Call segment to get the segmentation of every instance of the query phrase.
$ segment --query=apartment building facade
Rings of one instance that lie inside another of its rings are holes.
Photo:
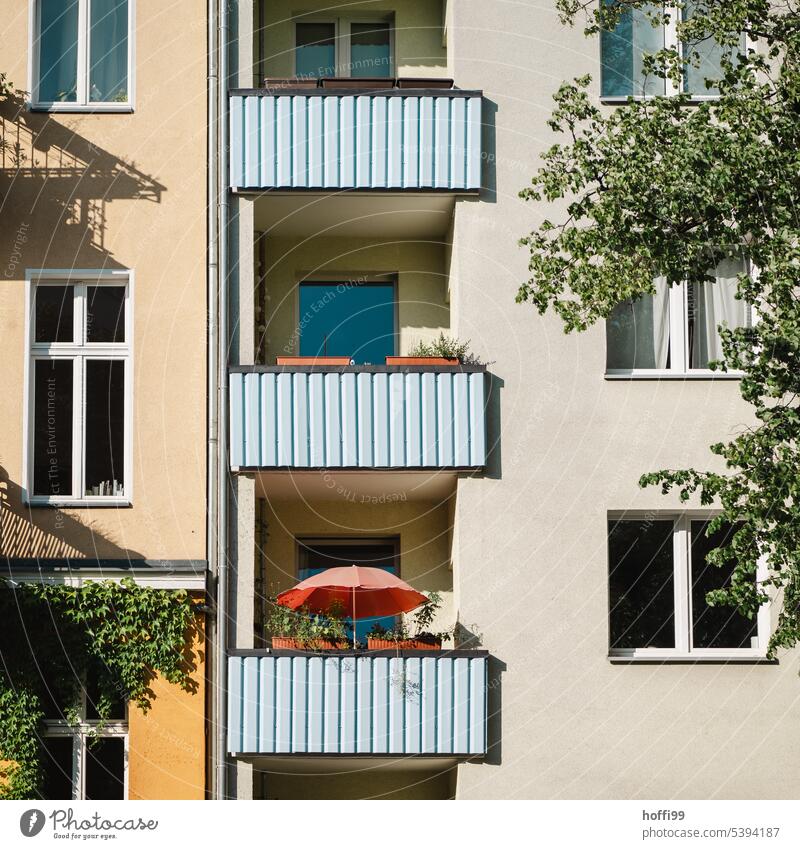
[[[630,17],[601,42],[560,24],[554,4],[403,0],[349,4],[257,2],[238,2],[228,33],[232,47],[226,133],[232,339],[229,378],[231,629],[228,635],[227,791],[236,798],[741,798],[797,795],[800,771],[785,741],[797,694],[795,656],[767,664],[765,650],[774,607],[752,622],[707,608],[704,593],[725,578],[705,568],[705,525],[712,513],[636,485],[645,470],[709,464],[708,446],[749,420],[734,377],[714,377],[707,366],[718,345],[716,325],[752,320],[730,294],[743,259],[732,256],[716,267],[718,302],[705,290],[657,285],[657,296],[621,306],[606,325],[567,337],[557,319],[514,302],[527,273],[526,256],[516,241],[555,212],[518,199],[554,138],[545,126],[559,82],[591,72],[595,101],[609,110],[630,94],[670,94],[641,79],[640,51],[675,37]],[[326,657],[270,649],[264,626],[266,598],[325,567],[346,561],[383,566],[421,590],[443,594],[442,627],[457,620],[455,644],[435,652],[343,653]],[[468,341],[481,365],[390,364],[442,332]],[[711,50],[699,74],[708,76],[720,57]],[[699,84],[691,70],[682,84],[689,91]],[[341,356],[348,365],[324,363],[323,356]]]
[[[0,235],[3,270],[0,298],[4,426],[0,438],[1,473],[0,550],[5,593],[26,582],[81,583],[129,577],[141,585],[186,590],[203,600],[206,587],[206,6],[195,0],[179,6],[143,0],[33,0],[24,3],[4,1],[0,67],[17,92],[0,99],[0,180]],[[204,623],[200,621],[187,651],[197,689],[190,693],[157,677],[153,684],[152,708],[146,715],[133,705],[116,704],[108,722],[100,722],[92,682],[83,682],[78,716],[67,716],[61,703],[46,711],[42,743],[45,798],[203,799],[206,792],[206,709]],[[61,661],[65,676],[72,667],[67,648]]]

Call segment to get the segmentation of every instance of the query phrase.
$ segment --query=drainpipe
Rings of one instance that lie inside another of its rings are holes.
[[[226,742],[227,719],[226,715],[228,615],[228,479],[227,416],[228,405],[227,376],[229,332],[228,325],[228,191],[227,168],[228,10],[228,3],[224,0],[217,0],[217,40],[216,121],[216,196],[218,237],[217,241],[218,271],[218,327],[216,376],[217,380],[217,498],[216,558],[218,574],[217,590],[216,697],[216,799],[224,799],[228,797]]]
[[[207,297],[208,311],[207,396],[208,441],[207,452],[207,530],[206,541],[215,611],[208,621],[208,643],[212,650],[210,666],[210,796],[215,799],[226,798],[226,743],[225,739],[226,677],[227,570],[225,523],[227,519],[225,483],[226,466],[225,435],[225,407],[227,319],[223,306],[225,285],[224,220],[222,206],[226,198],[220,161],[224,150],[221,126],[224,121],[224,87],[221,83],[226,36],[224,29],[225,0],[208,0],[208,61],[207,108],[208,114],[207,165]]]

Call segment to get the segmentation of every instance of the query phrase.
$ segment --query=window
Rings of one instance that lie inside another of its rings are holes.
[[[304,580],[330,568],[353,565],[385,569],[395,575],[400,575],[399,558],[399,541],[395,539],[365,539],[338,539],[298,540],[299,552],[298,580]],[[366,643],[366,635],[377,623],[388,629],[394,628],[396,617],[373,618],[357,619],[356,637],[359,642]]]
[[[301,77],[393,77],[392,45],[394,29],[388,20],[363,21],[340,18],[327,21],[298,21],[295,25],[295,75]]]
[[[706,537],[710,516],[694,517],[684,514],[672,517],[647,515],[639,519],[631,519],[627,517],[608,521],[609,556],[610,655],[625,657],[762,657],[765,653],[769,628],[769,612],[766,605],[752,622],[729,607],[710,607],[705,600],[708,592],[728,585],[735,564],[718,567],[707,564],[706,557],[710,551],[727,543],[736,528],[729,527]]]
[[[601,96],[609,98],[642,97],[677,93],[672,82],[644,72],[643,59],[645,54],[652,55],[665,48],[675,48],[688,58],[690,54],[696,54],[700,65],[687,61],[684,68],[681,90],[699,98],[716,96],[719,92],[716,87],[706,88],[706,80],[720,80],[723,74],[722,59],[726,55],[733,60],[738,52],[745,50],[745,35],[736,47],[723,46],[709,38],[698,44],[678,43],[675,21],[653,25],[653,16],[661,13],[663,7],[658,3],[649,3],[641,8],[624,11],[614,31],[601,31]],[[698,0],[686,0],[682,15],[687,20],[701,4]]]
[[[723,324],[730,328],[749,327],[752,322],[752,308],[736,296],[738,275],[747,271],[747,263],[740,256],[723,259],[709,274],[715,278],[715,283],[668,285],[664,277],[655,278],[655,294],[646,294],[635,300],[626,300],[618,305],[606,322],[607,359],[606,370],[608,375],[635,376],[708,375],[717,374],[709,369],[709,363],[723,357],[719,326]]]
[[[100,722],[95,706],[97,701],[90,685],[82,691],[76,715],[65,719],[61,710],[52,705],[46,707],[45,729],[42,740],[42,768],[44,775],[42,798],[50,800],[86,799],[91,800],[121,800],[126,798],[128,733],[125,704],[121,701],[112,706],[110,720]]]
[[[30,350],[27,379],[28,393],[28,461],[25,488],[31,503],[125,504],[130,502],[131,384],[131,313],[128,275],[115,273],[81,277],[71,275],[66,279],[39,275],[29,284]]]
[[[131,102],[132,32],[133,0],[37,0],[35,6],[32,91],[34,105],[55,110],[85,108],[105,110],[129,109]]]
[[[300,356],[348,356],[357,364],[384,364],[386,356],[394,356],[396,343],[396,301],[394,280],[376,280],[369,282],[328,282],[302,281],[299,287]]]

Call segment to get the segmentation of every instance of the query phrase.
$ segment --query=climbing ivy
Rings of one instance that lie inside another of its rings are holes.
[[[161,590],[138,585],[128,577],[120,581],[87,582],[80,587],[45,584],[18,584],[0,579],[0,794],[0,799],[37,798],[42,782],[40,730],[47,708],[68,719],[74,715],[87,681],[93,680],[99,694],[95,706],[101,721],[109,718],[113,703],[123,698],[147,712],[154,696],[151,685],[156,674],[192,693],[198,687],[192,676],[195,660],[191,648],[197,625],[197,608],[185,590]]]

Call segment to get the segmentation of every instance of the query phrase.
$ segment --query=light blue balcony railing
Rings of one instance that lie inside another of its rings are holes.
[[[338,190],[428,190],[476,192],[481,188],[481,93],[456,90],[421,91],[396,89],[387,92],[342,94],[319,89],[313,93],[296,91],[274,95],[266,90],[241,90],[230,95],[230,186],[235,190]]]
[[[228,750],[231,755],[292,754],[424,755],[481,756],[487,751],[487,656],[485,652],[419,653],[414,656],[335,655],[331,656],[284,656],[242,652],[228,659]]]
[[[479,469],[486,465],[486,374],[481,367],[427,367],[416,370],[386,367],[355,367],[329,371],[273,367],[230,373],[230,459],[232,468],[316,468]]]

